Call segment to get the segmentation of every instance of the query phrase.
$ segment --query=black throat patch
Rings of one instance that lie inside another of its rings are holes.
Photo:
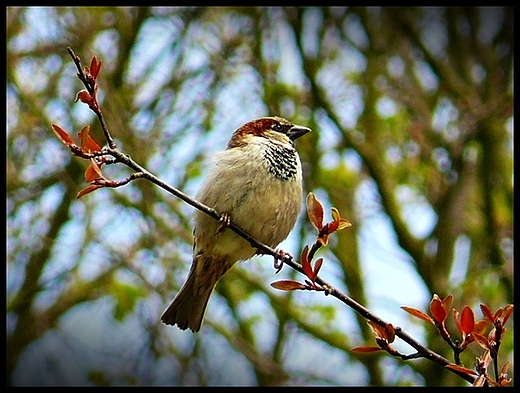
[[[297,170],[298,160],[296,151],[294,149],[285,147],[275,143],[271,143],[265,148],[264,157],[268,163],[268,169],[278,180],[286,181],[295,177]]]

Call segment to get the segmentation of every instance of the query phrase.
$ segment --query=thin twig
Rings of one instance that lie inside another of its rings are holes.
[[[115,158],[115,162],[122,163],[136,172],[121,181],[113,181],[106,179],[97,179],[91,184],[114,188],[119,187],[139,178],[144,178],[218,221],[222,218],[221,213],[214,209],[205,205],[174,187],[169,185],[134,161],[131,157],[118,150],[105,122],[99,107],[96,102],[95,110],[89,105],[96,114],[104,132],[105,137],[108,143],[108,147],[103,148],[102,152],[87,154],[80,149],[74,149],[74,146],[69,146],[73,153],[84,158],[90,158],[109,155]],[[227,227],[249,242],[251,246],[257,249],[259,253],[269,255],[289,266],[300,273],[304,273],[302,267],[290,254],[276,250],[259,241],[231,221]],[[333,296],[367,319],[385,328],[389,323],[385,321],[344,293],[340,291],[318,276],[314,279],[324,290],[324,294]],[[414,348],[417,352],[410,355],[399,356],[404,360],[413,359],[423,357],[435,362],[443,366],[450,364],[449,360],[425,347],[399,327],[395,327],[395,334],[404,341]],[[91,95],[95,97],[95,86],[90,83],[81,66],[80,58],[76,56],[71,48],[67,49],[75,64],[78,71],[78,77],[85,86]],[[473,383],[475,378],[455,370],[450,370],[469,382]],[[316,243],[311,250],[311,257],[319,249],[320,245]]]
[[[67,51],[72,58],[76,66],[78,73],[77,75],[88,91],[91,96],[96,96],[96,85],[90,82],[85,74],[83,69],[81,66],[81,61],[79,57],[74,52],[71,47],[67,47]],[[98,118],[108,144],[111,149],[116,149],[117,147],[115,142],[111,136],[101,111],[99,104],[95,110],[92,108]]]
[[[108,149],[107,151],[119,161],[137,171],[135,178],[145,178],[158,186],[176,196],[195,208],[205,213],[213,218],[217,221],[221,219],[221,214],[216,210],[205,205],[188,195],[164,182],[131,159],[129,156],[122,153],[116,149]],[[325,288],[325,293],[333,296],[360,314],[365,318],[372,321],[381,326],[385,327],[388,323],[357,302],[349,296],[338,290],[329,283],[318,276],[315,281]],[[403,330],[400,328],[396,328],[396,335],[411,346],[417,351],[418,355],[409,355],[409,359],[423,357],[433,361],[443,366],[451,363],[449,360],[434,352],[425,347]],[[231,221],[228,227],[264,254],[270,255],[277,259],[283,258],[279,252],[254,238]],[[303,273],[302,266],[286,253],[283,262],[298,272]],[[468,375],[455,370],[450,370],[471,383],[475,379]]]

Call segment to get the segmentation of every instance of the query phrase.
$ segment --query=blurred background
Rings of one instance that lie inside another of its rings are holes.
[[[276,114],[315,131],[296,142],[304,165],[305,193],[313,191],[328,211],[334,205],[354,226],[333,235],[328,246],[317,253],[326,260],[319,275],[386,320],[401,327],[431,349],[453,361],[453,354],[433,327],[399,309],[402,304],[427,311],[432,294],[455,296],[453,308],[469,305],[481,320],[480,302],[495,310],[513,301],[513,8],[367,8],[7,7],[7,49],[7,252],[6,281],[7,376],[9,385],[468,385],[465,381],[424,359],[401,361],[383,353],[361,355],[348,352],[352,346],[376,344],[365,320],[332,297],[315,292],[280,292],[268,285],[277,279],[302,277],[287,267],[275,276],[271,258],[259,257],[235,266],[219,283],[209,305],[202,331],[196,335],[159,323],[160,315],[187,275],[191,260],[193,208],[146,181],[139,180],[119,189],[101,189],[77,201],[88,162],[74,157],[56,138],[49,124],[56,123],[74,136],[87,124],[98,143],[104,142],[100,125],[86,105],[73,100],[82,87],[66,49],[69,45],[87,66],[93,54],[102,60],[99,97],[104,116],[119,148],[166,182],[195,196],[215,151],[223,150],[233,130],[250,119]],[[315,239],[315,232],[303,209],[296,228],[280,247],[296,256]],[[513,358],[512,320],[500,353],[500,365]],[[461,355],[464,366],[471,367],[483,350],[474,343]],[[108,177],[119,180],[129,173],[123,166],[110,166],[103,170]],[[405,354],[415,350],[398,340],[394,345]],[[450,315],[448,327],[455,339],[461,339]]]

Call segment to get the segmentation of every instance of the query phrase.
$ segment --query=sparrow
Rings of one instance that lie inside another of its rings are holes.
[[[281,117],[264,117],[247,122],[234,131],[225,150],[216,154],[215,164],[208,174],[196,198],[201,202],[219,212],[223,218],[220,222],[198,210],[194,214],[194,240],[192,264],[186,281],[162,315],[161,320],[168,325],[177,325],[181,330],[191,329],[194,333],[200,330],[208,301],[219,279],[238,261],[244,261],[253,257],[258,251],[245,240],[223,224],[231,221],[256,239],[273,248],[286,238],[295,224],[303,201],[301,160],[294,146],[295,140],[311,131],[308,127],[296,125]]]

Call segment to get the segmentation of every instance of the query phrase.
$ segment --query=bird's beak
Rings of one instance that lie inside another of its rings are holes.
[[[297,125],[293,125],[287,132],[287,136],[293,141],[306,134],[312,130],[306,127]]]

